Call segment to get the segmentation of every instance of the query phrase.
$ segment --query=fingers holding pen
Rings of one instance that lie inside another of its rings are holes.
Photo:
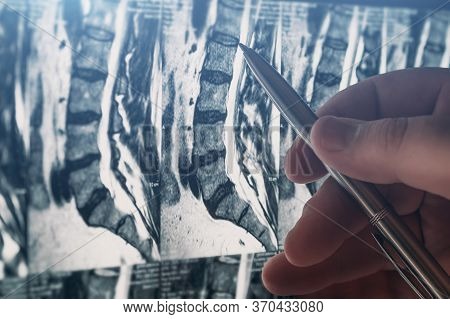
[[[385,184],[400,183],[446,197],[450,199],[450,190],[448,186],[450,182],[450,172],[448,168],[448,158],[450,158],[450,116],[421,116],[405,118],[389,118],[372,121],[363,121],[352,119],[327,116],[319,119],[314,126],[311,133],[311,139],[316,153],[322,161],[345,175],[361,180],[379,184]]]
[[[287,259],[294,265],[304,267],[319,263],[334,254],[343,244],[347,240],[364,229],[368,223],[368,219],[360,207],[347,192],[333,180],[329,177],[318,191],[305,205],[302,216],[287,236],[284,247]],[[423,192],[399,184],[380,186],[379,189],[389,201],[399,214],[404,215],[411,214],[417,210],[423,198]]]
[[[370,228],[367,226],[355,236],[353,236],[344,241],[337,250],[321,261],[307,266],[299,266],[291,263],[291,258],[287,251],[271,258],[265,265],[263,271],[263,279],[265,287],[274,294],[281,295],[300,295],[312,293],[323,289],[331,285],[348,282],[362,278],[381,271],[393,270],[393,266],[379,248],[370,232]],[[417,221],[418,215],[409,215],[403,218],[406,223],[417,236],[420,237],[420,230]],[[308,242],[313,244],[313,238]]]
[[[450,97],[449,70],[408,70],[374,78],[343,91],[330,100],[318,113],[321,117],[313,127],[311,136],[314,151],[305,147],[304,142],[296,142],[287,155],[285,167],[287,176],[295,182],[310,182],[324,175],[326,171],[320,161],[350,177],[374,183],[395,185],[380,187],[382,192],[400,214],[414,211],[422,202],[424,193],[421,189],[449,198],[448,187],[450,180],[447,167],[449,157],[450,123],[448,104]],[[331,285],[362,278],[380,270],[372,267],[378,262],[365,254],[366,250],[351,249],[352,253],[345,249],[355,244],[356,239],[342,229],[360,234],[367,223],[367,219],[341,196],[335,196],[333,187],[325,184],[307,205],[304,214],[287,238],[285,247],[286,252],[273,259],[265,268],[264,280],[269,289],[278,294],[304,294],[320,290]],[[422,77],[430,78],[429,82],[423,84]],[[411,225],[418,228],[419,222]],[[341,227],[332,222],[337,220]],[[363,258],[354,261],[355,256]],[[340,267],[345,264],[345,271]],[[353,273],[347,273],[348,268]]]
[[[448,106],[450,101],[450,73],[448,69],[434,68],[423,68],[421,69],[407,69],[369,78],[338,93],[325,103],[317,112],[318,117],[333,116],[371,122],[384,118],[413,117],[431,115],[450,116],[450,110]],[[315,153],[298,138],[286,156],[285,167],[287,177],[294,182],[303,183],[311,182],[323,176],[327,172],[319,160],[320,150]],[[324,124],[324,120],[318,120]],[[424,77],[428,81],[423,81]],[[396,129],[394,126],[394,134]]]
[[[305,205],[300,219],[288,234],[285,241],[284,248],[286,253],[286,257],[291,264],[304,267],[312,265],[320,262],[332,255],[344,242],[354,234],[360,232],[367,224],[367,219],[356,202],[332,179],[327,179],[318,191]]]
[[[311,293],[322,289],[330,285],[363,277],[374,273],[383,269],[390,267],[382,254],[376,248],[375,244],[368,233],[363,236],[363,241],[357,240],[350,240],[340,247],[336,253],[322,262],[306,267],[299,267],[291,264],[285,253],[280,254],[270,259],[263,268],[263,278],[264,284],[268,290],[277,295],[297,295]],[[374,248],[368,250],[367,243]]]

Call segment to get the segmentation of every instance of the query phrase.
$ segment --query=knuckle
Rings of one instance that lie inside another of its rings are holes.
[[[370,140],[374,140],[376,149],[384,153],[393,154],[397,153],[401,149],[405,139],[406,133],[408,129],[408,118],[391,118],[374,122],[374,126],[369,130],[371,135]]]

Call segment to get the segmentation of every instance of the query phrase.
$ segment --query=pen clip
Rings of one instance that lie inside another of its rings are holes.
[[[397,271],[404,280],[419,297],[423,299],[432,299],[433,295],[415,274],[414,272],[399,253],[398,253],[396,248],[387,240],[382,236],[378,230],[374,227],[371,232],[375,240],[385,255],[388,259],[394,266]],[[397,261],[393,258],[392,252],[394,252],[400,261],[401,261],[402,265],[398,265]],[[391,249],[387,248],[388,244]]]

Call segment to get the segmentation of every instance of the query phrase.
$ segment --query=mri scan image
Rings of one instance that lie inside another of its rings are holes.
[[[13,297],[58,298],[271,298],[261,282],[261,268],[266,259],[282,250],[286,235],[300,217],[304,205],[320,186],[321,182],[304,185],[291,183],[284,174],[284,156],[297,135],[275,108],[247,67],[237,43],[243,43],[254,49],[273,65],[315,110],[337,92],[371,76],[409,67],[431,66],[450,67],[450,13],[444,10],[430,15],[427,9],[266,0],[56,0],[37,1],[8,0],[0,3],[0,286],[0,295]]]

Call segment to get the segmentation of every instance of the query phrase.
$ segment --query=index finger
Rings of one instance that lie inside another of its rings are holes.
[[[325,103],[317,112],[318,116],[330,115],[369,121],[389,117],[410,117],[424,115],[450,113],[450,107],[445,104],[450,94],[450,69],[438,68],[422,68],[420,69],[406,69],[372,77],[348,88],[338,93]],[[318,159],[303,141],[297,141],[291,148],[286,156],[285,167],[287,177],[294,182],[303,183],[311,182],[324,175],[326,171]],[[313,172],[308,171],[306,175],[298,165],[299,162],[307,162],[313,168]]]

